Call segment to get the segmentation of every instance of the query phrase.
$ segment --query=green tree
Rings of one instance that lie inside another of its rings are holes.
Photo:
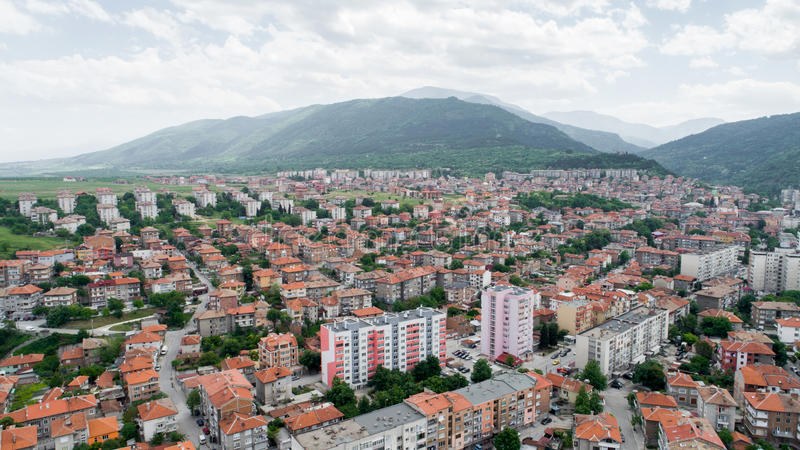
[[[486,359],[481,358],[476,361],[474,365],[472,370],[471,379],[473,383],[478,383],[489,379],[492,377],[492,373],[491,368],[488,363]]]
[[[787,346],[777,338],[773,338],[773,344],[772,349],[775,354],[775,365],[782,367],[786,365],[788,361]]]
[[[663,366],[656,360],[650,359],[637,366],[633,374],[633,381],[643,385],[653,390],[663,390],[666,386],[666,377]]]
[[[435,376],[439,376],[441,373],[441,368],[439,360],[436,356],[430,355],[425,359],[416,364],[412,370],[412,374],[415,380],[419,382],[423,381]]]
[[[711,344],[706,341],[699,341],[694,345],[694,349],[697,354],[702,356],[710,360],[713,358],[714,350]]]
[[[603,401],[599,394],[597,390],[593,390],[589,398],[589,406],[592,414],[598,414],[603,412],[604,408]]]
[[[701,323],[701,327],[702,331],[705,335],[723,338],[727,337],[727,333],[732,330],[732,326],[728,318],[722,317],[704,317]]]
[[[733,442],[733,437],[731,431],[726,428],[722,428],[721,430],[717,431],[717,433],[720,439],[726,447],[726,448],[730,448],[730,447]]]
[[[321,354],[310,350],[304,350],[299,359],[300,364],[306,367],[309,371],[314,372],[318,372],[321,367]]]
[[[521,447],[521,443],[519,434],[514,428],[506,427],[494,437],[493,442],[495,449],[500,450],[519,450]]]
[[[186,402],[187,406],[192,413],[200,407],[201,403],[201,396],[199,390],[195,388],[187,395]]]
[[[138,439],[138,432],[136,424],[132,422],[126,422],[123,426],[120,431],[120,435],[122,440],[126,441],[132,439]]]
[[[590,398],[584,386],[581,386],[575,400],[575,414],[590,414],[591,412]]]
[[[596,389],[601,391],[606,389],[607,385],[607,377],[603,374],[599,364],[596,360],[590,360],[586,365],[581,373],[579,378],[582,380],[588,380],[588,383],[592,385]]]
[[[332,403],[337,407],[348,405],[356,405],[356,400],[355,393],[349,385],[337,377],[334,379],[331,387],[325,395],[326,400]]]

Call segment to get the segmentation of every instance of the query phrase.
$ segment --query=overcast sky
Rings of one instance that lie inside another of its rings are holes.
[[[582,109],[611,114],[626,120],[661,125],[710,115],[730,121],[770,114],[800,111],[800,0],[683,0],[475,0],[251,0],[94,1],[0,0],[0,161],[39,159],[104,149],[164,127],[197,119],[259,114],[316,103],[327,103],[354,98],[392,96],[425,84],[492,94],[536,113]]]

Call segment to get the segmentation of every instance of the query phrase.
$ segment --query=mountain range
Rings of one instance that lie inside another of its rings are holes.
[[[656,159],[667,168],[679,174],[697,178],[714,183],[736,184],[753,191],[773,194],[789,186],[800,186],[800,113],[771,116],[719,125],[703,132],[676,140],[641,153],[644,157]]]
[[[420,88],[397,97],[361,99],[325,105],[316,105],[252,117],[196,121],[165,129],[109,149],[67,158],[0,164],[0,176],[72,174],[103,176],[147,172],[221,172],[254,173],[318,167],[357,168],[450,168],[457,174],[475,175],[504,170],[525,171],[536,168],[637,168],[658,174],[673,173],[721,184],[737,184],[751,191],[770,193],[791,185],[800,187],[800,113],[779,115],[717,125],[703,131],[696,131],[715,122],[715,118],[690,121],[660,132],[679,134],[697,132],[647,150],[626,142],[617,134],[568,125],[535,115],[492,96],[434,88]],[[582,116],[597,117],[593,112]],[[618,124],[616,119],[605,121]]]
[[[670,126],[659,127],[643,124],[626,122],[615,117],[590,111],[572,111],[570,112],[548,112],[543,115],[547,118],[565,124],[595,130],[599,130],[616,134],[626,141],[645,148],[650,148],[694,134],[702,132],[725,122],[721,119],[715,118],[701,118],[689,120]]]
[[[518,106],[505,102],[498,98],[491,95],[427,86],[408,91],[400,95],[403,97],[419,99],[440,99],[452,97],[471,103],[494,105],[530,122],[550,125],[560,130],[573,139],[583,143],[601,152],[614,153],[637,153],[646,149],[623,139],[618,135],[612,132],[601,131],[570,125],[536,115]]]
[[[402,168],[421,167],[445,167],[471,174],[481,174],[491,170],[522,170],[551,167],[634,167],[665,173],[658,164],[629,154],[603,154],[550,125],[528,121],[497,106],[460,100],[454,97],[439,99],[414,99],[401,97],[355,100],[327,105],[317,105],[254,117],[236,117],[225,120],[202,120],[164,129],[110,149],[62,159],[4,165],[0,174],[47,173],[70,171],[154,171],[225,171],[248,172],[317,167],[361,168],[366,167]]]

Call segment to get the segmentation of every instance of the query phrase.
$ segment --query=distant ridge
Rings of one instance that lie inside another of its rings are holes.
[[[401,96],[411,98],[421,99],[426,98],[441,98],[454,97],[472,103],[486,104],[497,106],[522,118],[531,122],[554,126],[572,138],[602,152],[611,153],[637,153],[646,149],[627,141],[618,135],[604,131],[582,128],[566,124],[544,117],[536,115],[518,106],[505,102],[498,98],[490,95],[428,86],[404,92]]]
[[[631,155],[602,154],[549,125],[531,122],[496,106],[462,101],[453,97],[442,99],[411,99],[403,96],[377,99],[361,99],[326,105],[317,105],[254,117],[236,117],[225,120],[202,120],[164,129],[110,149],[57,160],[0,165],[0,174],[37,173],[62,173],[72,171],[208,171],[250,173],[298,168],[325,167],[355,168],[378,167],[384,168],[445,167],[467,174],[480,174],[493,170],[525,170],[550,167],[623,167],[645,169],[660,173],[665,170],[656,163]]]
[[[789,185],[800,186],[800,113],[771,116],[719,125],[701,133],[686,137],[643,152],[642,156],[653,158],[677,173],[715,183],[740,185],[749,190],[765,193],[775,193]]]
[[[716,118],[701,118],[688,120],[672,126],[656,127],[644,124],[625,122],[615,117],[590,111],[571,111],[569,112],[548,112],[543,115],[549,119],[576,126],[609,132],[617,134],[627,141],[645,148],[650,148],[691,135],[696,134],[723,123],[723,120]]]

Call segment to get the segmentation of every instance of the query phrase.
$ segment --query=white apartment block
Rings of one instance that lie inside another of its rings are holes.
[[[70,192],[66,191],[60,191],[57,195],[58,206],[64,214],[72,214],[74,211],[76,199],[75,195]]]
[[[751,251],[749,260],[747,277],[749,286],[756,292],[773,293],[788,290],[800,290],[800,254],[796,250],[779,248],[772,252],[758,251]]]
[[[146,219],[155,219],[158,215],[158,208],[156,202],[143,201],[141,202],[136,202],[136,208],[142,217]]]
[[[659,351],[662,341],[668,340],[669,315],[667,310],[641,306],[608,321],[576,336],[576,367],[583,369],[590,360],[596,360],[604,374],[609,374],[628,370],[632,365],[642,362],[648,357]]]
[[[21,193],[18,198],[19,208],[20,214],[24,216],[29,218],[33,207],[37,202],[37,198],[35,194],[29,193]]]
[[[58,218],[57,211],[53,209],[46,207],[38,206],[31,209],[30,217],[31,221],[39,224],[44,225],[55,222]]]
[[[107,188],[96,188],[96,194],[97,200],[99,204],[107,204],[116,206],[118,201],[117,196],[111,189]]]
[[[681,274],[694,277],[699,281],[703,281],[720,276],[735,274],[738,264],[738,248],[734,246],[712,248],[708,250],[690,253],[681,254]]]
[[[97,210],[100,220],[107,224],[111,224],[112,221],[120,217],[119,211],[115,204],[110,204],[102,203],[97,205]]]
[[[262,201],[266,201],[270,203],[270,205],[272,204],[274,192],[266,190],[260,190],[262,191],[258,191],[258,200],[264,202]]]
[[[136,188],[134,191],[134,195],[136,202],[149,202],[156,203],[156,193],[152,192],[149,188]]]
[[[350,318],[322,325],[320,334],[322,351],[322,380],[330,386],[336,376],[355,388],[365,387],[379,365],[391,369],[409,371],[419,362],[432,355],[444,361],[446,354],[446,314],[433,308],[421,307],[417,309],[398,313],[386,313],[380,316],[361,318]]]
[[[196,218],[195,204],[189,201],[181,199],[177,199],[173,201],[173,205],[178,215],[182,216],[186,216],[193,219]]]
[[[255,199],[247,197],[243,202],[246,209],[246,217],[254,217],[258,215],[259,210],[261,206],[261,202]]]
[[[210,206],[215,208],[217,201],[216,193],[203,189],[201,190],[195,190],[193,193],[198,206],[202,208]]]
[[[63,229],[67,231],[72,234],[76,233],[79,226],[85,224],[86,220],[84,216],[78,215],[68,215],[68,216],[58,219],[53,222],[54,226],[54,230]]]
[[[487,355],[493,360],[505,353],[524,359],[532,355],[533,351],[533,313],[535,309],[535,305],[539,303],[535,297],[539,294],[530,289],[511,286],[495,286],[483,292],[481,302],[481,353]]]

